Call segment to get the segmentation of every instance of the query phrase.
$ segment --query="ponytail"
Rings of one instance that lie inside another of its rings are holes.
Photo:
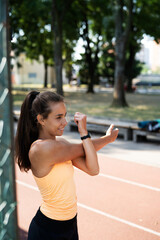
[[[49,91],[44,92],[40,93],[36,91],[31,91],[26,97],[21,107],[21,112],[20,117],[18,123],[17,131],[15,141],[15,156],[17,161],[20,168],[27,172],[31,167],[31,165],[28,154],[30,149],[31,144],[36,140],[38,139],[39,133],[39,125],[37,122],[37,115],[40,114],[43,116],[43,119],[46,119],[51,111],[50,105],[51,101],[53,103],[64,102],[64,100],[62,96],[56,93]]]
[[[31,91],[26,97],[21,107],[21,112],[20,117],[18,122],[17,131],[15,142],[16,159],[18,160],[18,164],[20,168],[27,172],[31,167],[31,164],[28,155],[29,150],[31,145],[38,137],[38,127],[36,122],[36,118],[35,120],[32,113],[32,104],[39,92],[35,91]]]

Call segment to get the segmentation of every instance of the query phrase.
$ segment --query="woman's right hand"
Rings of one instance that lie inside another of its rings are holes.
[[[74,122],[77,124],[79,133],[80,133],[81,137],[87,135],[88,133],[86,123],[87,125],[87,116],[85,114],[78,112],[76,112],[74,116]]]
[[[109,141],[110,143],[115,141],[118,135],[119,130],[117,129],[119,128],[114,129],[114,125],[112,124],[111,124],[106,133],[107,134],[105,135],[109,137]]]

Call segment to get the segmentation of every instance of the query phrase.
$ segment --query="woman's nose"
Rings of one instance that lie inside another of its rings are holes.
[[[62,122],[65,126],[66,125],[68,124],[68,120],[65,116],[62,120]]]

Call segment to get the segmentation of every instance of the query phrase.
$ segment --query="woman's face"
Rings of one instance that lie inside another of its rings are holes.
[[[56,136],[61,136],[63,133],[64,129],[67,124],[66,117],[67,112],[66,111],[66,107],[64,103],[62,102],[58,102],[60,103],[50,103],[51,112],[46,119],[43,119],[43,124],[41,124],[42,128],[41,127],[43,135],[47,138],[53,138]]]

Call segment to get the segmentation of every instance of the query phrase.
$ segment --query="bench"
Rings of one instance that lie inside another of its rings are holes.
[[[146,130],[142,129],[138,127],[137,122],[134,122],[120,121],[116,119],[105,119],[93,117],[87,117],[87,130],[92,133],[97,133],[106,134],[106,132],[108,128],[111,124],[114,124],[115,127],[119,129],[119,133],[118,136],[123,137],[123,138],[125,141],[132,140],[135,142],[142,141],[146,141],[147,138],[151,138],[160,141],[160,132],[150,132]],[[69,123],[70,131],[78,131],[78,127],[77,126],[73,120],[71,120]],[[17,121],[18,121],[20,113],[20,111],[14,111],[14,120]],[[69,116],[72,118],[73,119],[73,116]]]
[[[151,132],[144,129],[139,128],[136,122],[119,121],[114,119],[106,119],[87,117],[87,130],[91,132],[92,133],[98,133],[105,134],[108,127],[112,124],[119,129],[119,133],[118,136],[123,137],[123,138],[125,141],[132,140],[135,142],[142,141],[146,141],[148,137],[149,138],[153,140],[154,139],[160,141],[160,132]],[[69,126],[70,124],[70,130],[73,131],[78,131],[78,127],[77,126],[73,120],[71,120]]]
[[[87,117],[87,130],[94,133],[100,133],[105,134],[108,128],[111,124],[114,124],[115,127],[119,129],[119,133],[118,136],[122,136],[125,141],[134,139],[133,138],[133,129],[135,128],[137,129],[136,123],[134,122],[119,121],[114,119],[115,120],[111,119],[110,120],[106,119],[102,119],[98,118]],[[77,126],[73,120],[71,120],[69,124],[70,126],[70,130],[73,131],[78,130]]]
[[[133,141],[135,142],[144,141],[148,140],[146,139],[150,137],[153,139],[158,140],[160,141],[160,132],[152,132],[142,129],[137,129],[133,131]]]

